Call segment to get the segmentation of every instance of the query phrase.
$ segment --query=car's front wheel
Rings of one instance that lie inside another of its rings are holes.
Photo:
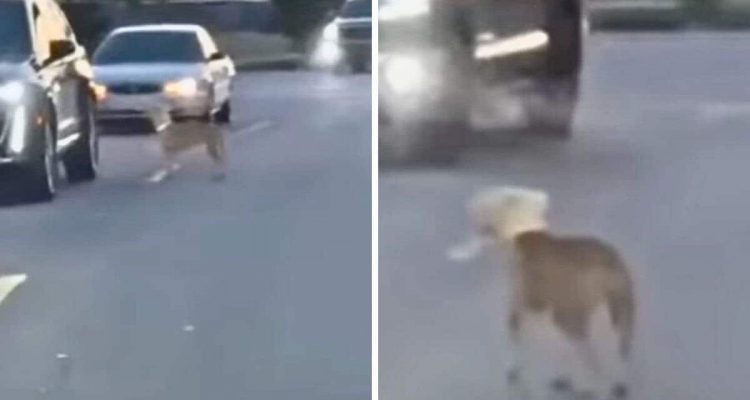
[[[35,153],[30,161],[27,165],[23,166],[18,177],[18,187],[21,191],[20,195],[24,200],[35,201],[51,201],[55,196],[59,177],[58,160],[55,137],[53,130],[49,121],[47,121],[44,126],[43,142],[35,149]]]
[[[73,146],[63,157],[63,161],[66,171],[67,177],[70,182],[80,182],[92,180],[96,178],[99,153],[99,144],[98,137],[95,126],[93,105],[90,101],[85,108],[86,111],[81,124],[81,135]]]
[[[219,123],[226,124],[231,122],[231,100],[226,100],[222,105],[219,110],[215,115],[215,121]]]

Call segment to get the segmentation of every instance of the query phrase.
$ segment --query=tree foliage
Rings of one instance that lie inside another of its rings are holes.
[[[331,13],[339,9],[345,0],[272,0],[278,9],[282,16],[285,31],[287,35],[298,40],[304,41],[326,23],[330,17]]]

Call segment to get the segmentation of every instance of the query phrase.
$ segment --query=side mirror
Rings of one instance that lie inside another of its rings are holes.
[[[50,47],[49,52],[50,54],[48,62],[53,62],[64,58],[75,53],[77,49],[76,44],[71,41],[67,40],[55,40],[50,42]]]
[[[223,60],[227,58],[227,56],[225,53],[221,52],[215,52],[217,53],[213,53],[209,58],[209,61],[218,61]]]

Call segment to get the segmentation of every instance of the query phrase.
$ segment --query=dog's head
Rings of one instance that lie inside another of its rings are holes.
[[[474,232],[466,243],[451,249],[449,257],[455,260],[463,260],[472,258],[478,255],[484,247],[490,244],[511,242],[520,234],[524,232],[547,229],[546,216],[549,200],[546,192],[539,190],[516,187],[493,187],[481,191],[472,197],[468,205],[468,212],[473,224]]]
[[[468,211],[476,228],[482,236],[492,236],[495,240],[506,241],[511,241],[518,235],[524,232],[546,228],[546,212],[548,208],[548,195],[544,192],[539,190],[516,187],[497,187],[484,190],[475,195],[469,203]]]

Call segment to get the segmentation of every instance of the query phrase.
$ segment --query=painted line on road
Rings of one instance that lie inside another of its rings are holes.
[[[247,127],[236,132],[233,136],[240,136],[255,133],[269,129],[274,127],[276,125],[270,120],[260,120],[262,121],[255,122],[251,124]]]
[[[27,274],[15,274],[11,275],[0,276],[0,305],[16,288],[27,280]]]
[[[164,182],[181,168],[179,164],[175,164],[171,169],[163,167],[161,167],[146,177],[145,181],[150,184],[160,184]],[[235,136],[242,136],[255,133],[275,127],[275,123],[270,120],[261,120],[250,124],[250,125],[233,133],[226,134],[230,137]],[[181,153],[181,155],[193,155],[201,152],[201,146],[197,146]]]

